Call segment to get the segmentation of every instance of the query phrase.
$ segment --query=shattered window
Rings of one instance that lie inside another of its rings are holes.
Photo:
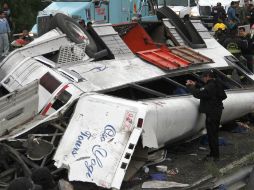
[[[185,86],[185,85],[187,81],[187,80],[191,80],[196,81],[199,83],[203,84],[203,81],[199,78],[201,77],[194,75],[196,74],[188,73],[186,74],[185,74],[177,76],[167,77],[179,83],[184,86]]]
[[[156,98],[160,96],[156,94],[147,90],[140,88],[139,88],[136,86],[129,85],[129,86],[111,91],[104,93],[106,94],[118,97],[134,100],[140,100],[145,99]]]
[[[68,102],[71,97],[71,94],[69,92],[65,91],[63,91],[57,98],[52,106],[52,109],[53,107],[56,111],[57,110],[62,107],[62,106]]]
[[[252,79],[251,79],[245,74],[239,70],[235,68],[232,68],[228,69],[220,69],[221,72],[225,74],[228,78],[233,80],[239,84],[244,87],[250,87],[254,85],[254,83]]]
[[[161,77],[163,78],[158,78],[146,81],[140,82],[123,87],[119,89],[112,90],[104,93],[106,94],[123,98],[134,100],[151,99],[161,97],[166,97],[170,95],[184,95],[189,94],[189,93],[185,86],[178,83],[166,77]]]
[[[0,87],[0,97],[4,96],[8,94],[9,94],[9,92],[5,87],[1,86]]]
[[[48,91],[52,94],[61,84],[61,82],[59,81],[48,72],[46,74],[41,77],[40,81],[40,85],[41,85]]]
[[[139,83],[137,84],[139,85],[164,94],[167,95],[174,95],[187,94],[189,93],[187,89],[185,87],[178,84],[174,81],[171,80],[167,78],[158,78],[160,79],[153,80],[149,82],[145,82]]]
[[[217,79],[218,80],[221,82],[225,89],[236,89],[241,88],[241,85],[237,82],[231,78],[230,78],[222,72],[216,69],[213,69],[215,76]],[[200,72],[195,73],[201,78],[201,76],[204,71]]]

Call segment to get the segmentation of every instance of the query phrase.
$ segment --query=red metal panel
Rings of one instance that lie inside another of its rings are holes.
[[[133,53],[140,52],[138,51],[143,51],[157,48],[152,39],[141,26],[137,23],[132,23],[128,26],[130,26],[130,30],[127,31],[125,35],[123,35],[122,39],[127,45]]]
[[[174,47],[169,49],[165,44],[155,44],[154,42],[147,32],[143,28],[140,24],[136,23],[128,23],[130,24],[114,25],[115,28],[119,33],[123,40],[134,54],[135,53],[140,57],[145,60],[163,69],[171,70],[186,67],[192,64],[205,63],[211,62],[210,59],[196,52],[189,48],[183,47]]]
[[[192,63],[182,58],[177,56],[172,53],[167,49],[163,48],[159,48],[161,49],[155,49],[137,52],[137,55],[143,59],[163,69],[171,70],[189,66]]]
[[[213,63],[213,60],[197,52],[196,52],[190,48],[189,48],[185,46],[179,46],[175,47],[171,47],[169,48],[171,52],[180,57],[185,57],[183,58],[189,61],[193,63],[191,64],[198,64]]]

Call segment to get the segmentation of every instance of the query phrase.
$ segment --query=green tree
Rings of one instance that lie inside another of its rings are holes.
[[[17,33],[22,32],[23,29],[28,29],[29,31],[36,22],[36,17],[38,13],[38,11],[43,10],[44,7],[47,6],[47,3],[40,2],[42,1],[40,0],[0,0],[1,4],[1,9],[3,4],[4,3],[8,3],[10,10],[11,10],[12,20],[14,27],[14,31],[12,32]]]

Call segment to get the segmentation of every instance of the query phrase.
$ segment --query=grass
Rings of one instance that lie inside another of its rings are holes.
[[[208,172],[209,173],[213,175],[215,177],[220,177],[221,175],[221,174],[217,165],[215,164],[217,163],[211,162],[207,162],[206,164],[205,162],[205,167]]]

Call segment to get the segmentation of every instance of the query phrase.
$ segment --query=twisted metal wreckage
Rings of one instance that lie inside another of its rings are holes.
[[[163,19],[158,22],[147,22],[118,25],[104,24],[94,26],[87,31],[83,30],[73,21],[65,15],[57,14],[54,22],[58,27],[46,33],[25,47],[15,50],[0,63],[0,115],[1,155],[2,161],[0,178],[2,187],[12,179],[15,173],[19,175],[30,175],[31,169],[46,166],[55,174],[63,175],[62,167],[68,169],[68,180],[73,181],[91,182],[102,187],[120,189],[123,180],[130,163],[134,162],[136,146],[140,143],[141,148],[159,148],[173,142],[191,138],[201,133],[204,128],[204,116],[198,113],[199,102],[186,90],[185,83],[186,79],[193,79],[201,82],[200,76],[206,69],[213,69],[224,84],[228,98],[224,102],[224,109],[222,117],[222,123],[238,118],[253,111],[254,102],[253,77],[237,60],[212,37],[199,21],[189,21],[184,25],[173,19],[163,18],[167,16],[163,10],[157,13]],[[186,32],[184,27],[188,27],[192,32]],[[169,42],[173,47],[166,47]],[[17,162],[22,167],[16,168]]]

